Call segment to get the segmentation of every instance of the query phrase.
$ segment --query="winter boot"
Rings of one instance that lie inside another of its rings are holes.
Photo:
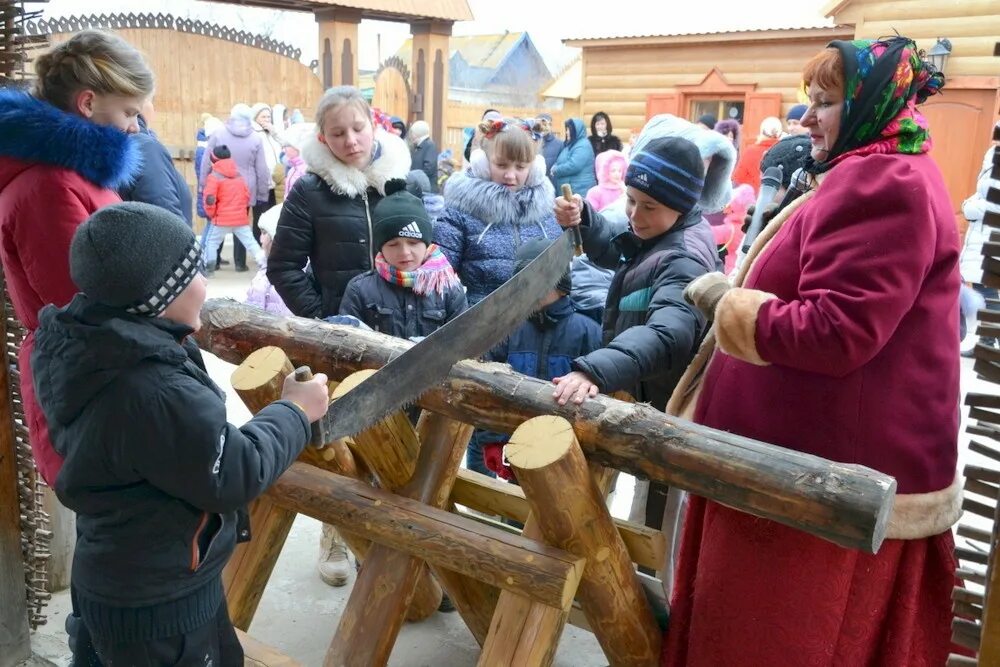
[[[320,555],[318,565],[319,576],[326,584],[337,587],[343,586],[347,583],[351,569],[346,546],[335,526],[323,524],[320,546]]]

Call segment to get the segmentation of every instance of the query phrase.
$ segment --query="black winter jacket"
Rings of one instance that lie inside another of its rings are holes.
[[[227,423],[225,395],[208,376],[198,348],[188,337],[192,329],[163,318],[140,318],[90,301],[80,293],[65,308],[46,306],[41,313],[31,361],[38,400],[45,414],[55,450],[66,458],[54,487],[61,502],[77,513],[78,536],[72,575],[74,587],[91,609],[112,608],[97,614],[97,634],[126,640],[167,636],[192,629],[214,617],[221,593],[220,574],[237,543],[237,511],[266,490],[299,454],[311,433],[305,414],[291,402],[277,401],[240,428]],[[142,618],[119,611],[147,607]]]
[[[615,236],[614,227],[586,203],[581,228],[586,254],[596,264],[610,268],[620,263],[609,290],[603,325],[603,348],[574,360],[573,368],[589,375],[605,394],[626,389],[640,402],[647,402],[662,411],[673,389],[696,352],[706,330],[704,318],[698,309],[684,300],[683,291],[690,282],[702,274],[721,269],[711,230],[698,209],[680,218],[672,229],[656,238],[643,241],[629,231]]]
[[[297,317],[322,318],[338,314],[342,297],[351,279],[363,272],[372,269],[375,250],[371,246],[372,210],[383,195],[385,182],[393,178],[405,178],[410,166],[409,150],[401,139],[380,130],[376,134],[376,153],[372,163],[363,171],[345,165],[334,157],[327,147],[311,136],[301,150],[309,171],[296,182],[283,205],[267,266],[267,276],[286,305]],[[303,271],[308,262],[312,276]]]
[[[468,307],[465,293],[461,285],[455,286],[442,295],[436,293],[420,296],[410,288],[390,284],[373,270],[357,276],[350,281],[340,307],[340,314],[354,316],[376,331],[399,338],[411,338],[428,336],[439,328],[465,311]]]

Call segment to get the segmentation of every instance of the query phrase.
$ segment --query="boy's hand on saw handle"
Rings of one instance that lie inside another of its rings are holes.
[[[326,375],[321,373],[314,376],[306,366],[285,378],[281,399],[295,403],[305,413],[308,420],[312,423],[317,421],[327,413],[330,401],[329,396],[328,379]]]
[[[567,184],[562,184],[562,198],[556,198],[554,212],[558,224],[564,228],[569,228],[573,230],[575,251],[576,256],[583,255],[583,242],[580,227],[583,204],[582,198],[578,195],[573,194],[571,187]]]

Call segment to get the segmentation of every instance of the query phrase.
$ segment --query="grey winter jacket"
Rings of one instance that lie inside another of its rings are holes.
[[[417,145],[411,147],[411,168],[417,170],[423,171],[427,176],[430,183],[430,192],[437,192],[437,163],[438,151],[436,145],[430,137],[426,137]]]
[[[206,141],[206,155],[210,156],[216,145],[226,145],[231,153],[241,177],[246,181],[252,200],[257,203],[264,203],[268,201],[271,178],[260,138],[255,134],[250,120],[236,116],[231,116],[222,128],[213,133]],[[202,185],[211,170],[211,159],[203,159],[198,177]]]

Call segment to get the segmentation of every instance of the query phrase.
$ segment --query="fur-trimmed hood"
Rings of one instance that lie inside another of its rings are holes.
[[[22,91],[0,89],[0,155],[31,163],[41,163],[70,169],[101,188],[117,190],[131,182],[140,168],[141,158],[139,147],[128,134],[114,127],[100,125],[59,109]],[[10,177],[0,169],[0,188],[4,187]]]
[[[728,139],[720,133],[700,127],[681,118],[668,114],[661,114],[650,119],[643,128],[632,149],[632,155],[636,154],[650,141],[657,138],[673,136],[686,139],[694,143],[699,149],[702,158],[709,160],[705,176],[705,183],[699,203],[700,208],[707,213],[721,211],[730,201],[732,194],[731,177],[737,161],[736,149]]]
[[[411,162],[410,151],[403,140],[377,127],[375,133],[375,140],[379,147],[376,152],[376,157],[363,171],[346,165],[335,157],[326,145],[319,141],[318,136],[313,132],[302,144],[301,155],[310,172],[314,173],[324,180],[333,191],[351,197],[360,196],[371,186],[384,195],[385,182],[394,179],[404,179],[410,170]]]
[[[521,224],[538,224],[552,216],[555,193],[553,185],[545,175],[545,159],[539,154],[533,163],[524,187],[513,193],[507,187],[493,182],[489,178],[488,158],[480,148],[472,152],[469,170],[454,173],[446,183],[444,195],[446,205],[452,207],[489,225],[498,223]]]

